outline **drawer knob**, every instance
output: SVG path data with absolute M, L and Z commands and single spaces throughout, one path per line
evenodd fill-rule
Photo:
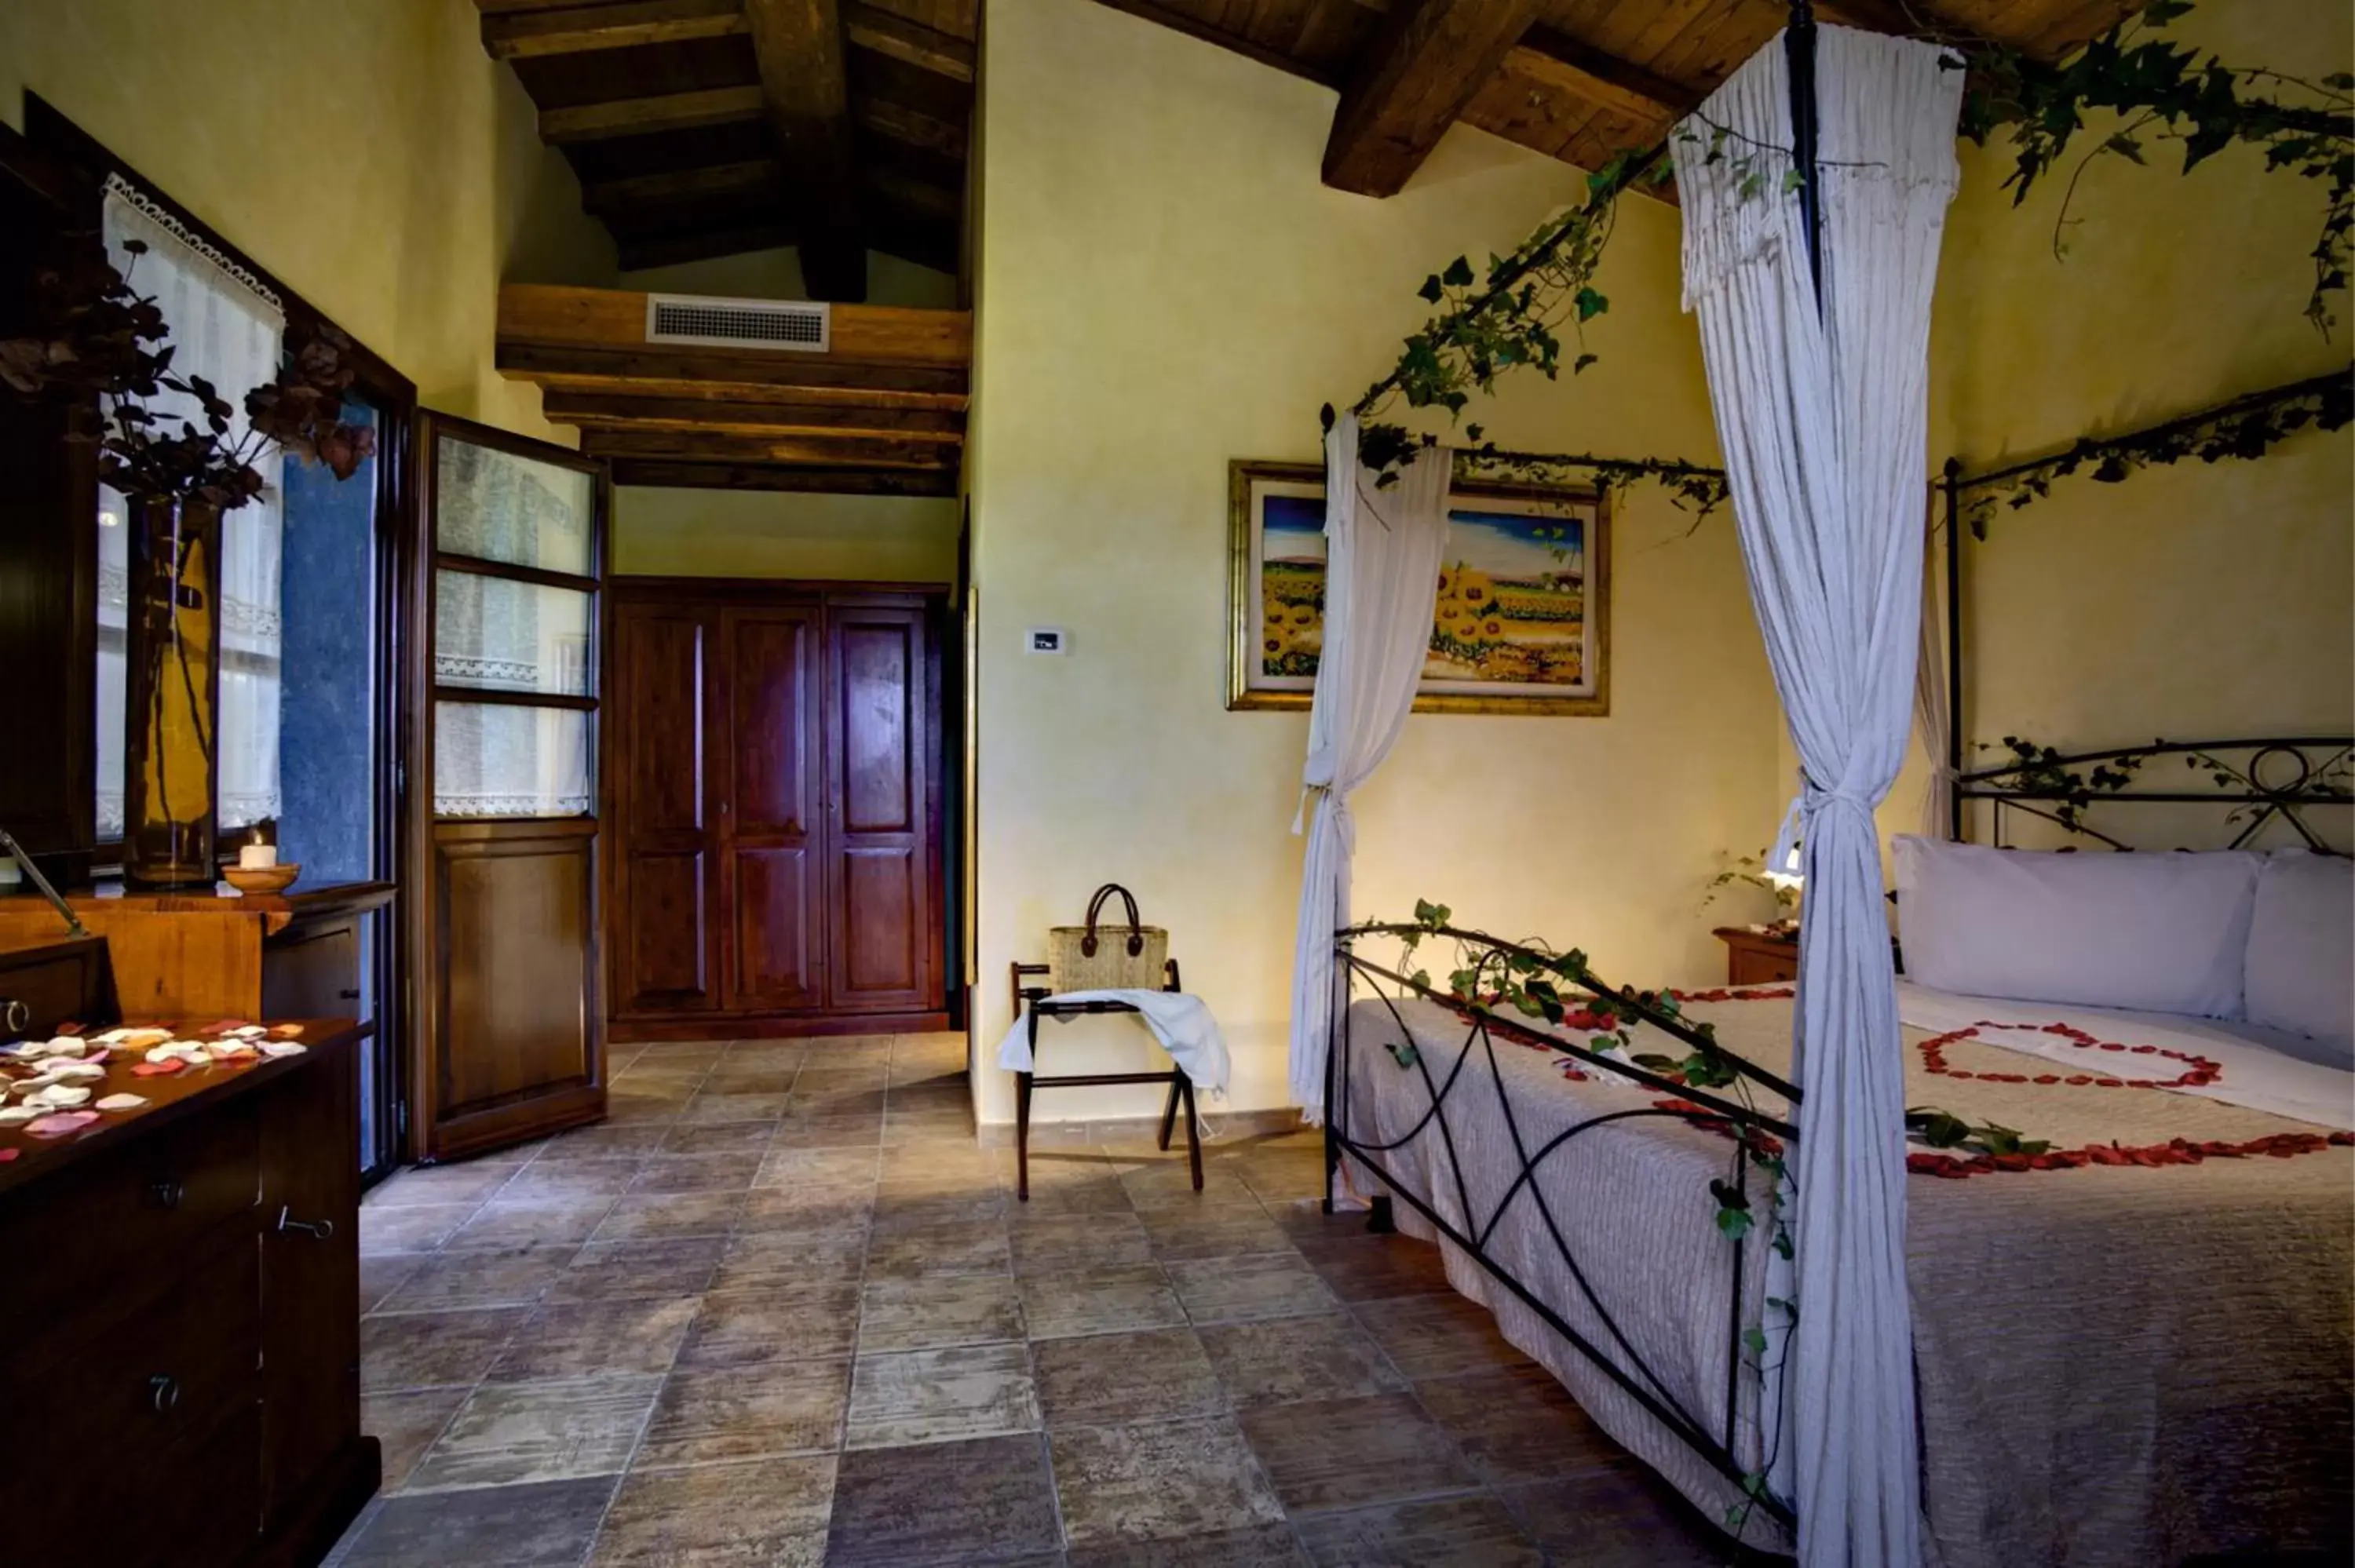
M 335 1233 L 334 1221 L 327 1219 L 313 1222 L 295 1221 L 291 1216 L 291 1205 L 282 1205 L 276 1227 L 279 1232 L 303 1232 L 318 1240 L 331 1239 Z
M 178 1401 L 180 1390 L 176 1379 L 166 1374 L 155 1374 L 148 1380 L 153 1407 L 158 1415 L 166 1414 L 176 1406 Z
M 166 1210 L 179 1209 L 185 1195 L 184 1183 L 175 1178 L 155 1181 L 149 1190 L 157 1206 Z

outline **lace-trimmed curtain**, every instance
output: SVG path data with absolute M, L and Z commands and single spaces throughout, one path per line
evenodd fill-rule
M 1779 1391 L 1770 1390 L 1771 1485 L 1794 1501 L 1803 1568 L 1913 1568 L 1921 1562 L 1918 1448 L 1906 1271 L 1902 1058 L 1874 814 L 1904 760 L 1920 659 L 1928 329 L 1944 218 L 1958 176 L 1954 143 L 1964 78 L 1934 46 L 1824 26 L 1817 42 L 1821 291 L 1813 284 L 1801 199 L 1784 186 L 1793 143 L 1788 56 L 1778 36 L 1711 95 L 1673 143 L 1681 200 L 1685 301 L 1700 323 L 1708 382 L 1757 620 L 1806 780 L 1775 847 L 1776 864 L 1799 829 L 1806 878 L 1795 1018 L 1796 1072 L 1803 1095 L 1794 1160 L 1796 1264 L 1769 1271 L 1769 1294 L 1797 1300 Z M 1710 156 L 1718 126 L 1740 155 Z
M 281 563 L 282 538 L 282 456 L 272 448 L 256 461 L 266 487 L 258 498 L 223 518 L 221 666 L 218 729 L 218 821 L 225 832 L 280 814 L 279 743 L 282 682 Z M 202 376 L 238 409 L 231 433 L 246 429 L 241 406 L 245 391 L 276 375 L 282 354 L 285 316 L 276 296 L 191 235 L 118 175 L 110 178 L 104 199 L 103 232 L 111 260 L 140 293 L 154 297 L 169 327 L 176 374 Z M 114 490 L 101 488 L 100 502 L 97 705 L 97 832 L 101 840 L 119 839 L 124 827 L 124 720 L 129 503 Z M 166 393 L 153 401 L 155 413 L 174 418 L 193 408 L 193 399 Z M 125 247 L 133 239 L 148 248 L 135 258 Z

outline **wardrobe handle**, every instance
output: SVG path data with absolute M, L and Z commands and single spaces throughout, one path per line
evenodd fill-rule
M 158 1415 L 168 1414 L 176 1404 L 179 1395 L 179 1388 L 176 1379 L 166 1374 L 156 1374 L 148 1379 L 152 1407 Z
M 299 1231 L 306 1233 L 315 1239 L 324 1240 L 332 1238 L 335 1229 L 333 1221 L 325 1219 L 317 1222 L 294 1221 L 291 1217 L 291 1205 L 282 1205 L 276 1227 L 279 1232 Z
M 166 1210 L 176 1210 L 179 1208 L 185 1194 L 184 1185 L 180 1181 L 166 1179 L 151 1183 L 150 1192 L 157 1206 Z

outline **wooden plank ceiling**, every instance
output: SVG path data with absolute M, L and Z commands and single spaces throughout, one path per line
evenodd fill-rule
M 485 49 L 510 62 L 538 109 L 541 138 L 562 150 L 581 177 L 587 207 L 613 234 L 624 270 L 787 246 L 798 247 L 812 297 L 853 302 L 865 299 L 865 250 L 873 249 L 948 272 L 958 270 L 974 79 L 977 0 L 476 0 Z
M 579 427 L 584 453 L 608 460 L 617 484 L 913 495 L 954 495 L 964 432 L 972 322 L 969 312 L 834 304 L 826 352 L 646 344 L 647 295 L 628 291 L 509 283 L 500 291 L 496 364 L 503 374 L 540 385 L 548 418 Z
M 1375 196 L 1395 194 L 1456 120 L 1589 170 L 1623 150 L 1648 146 L 1785 24 L 1789 7 L 1780 0 L 1105 0 L 1102 3 L 1337 89 L 1341 93 L 1323 164 L 1326 184 Z M 1881 31 L 1987 39 L 2053 56 L 2101 32 L 2143 0 L 1817 0 L 1819 19 Z

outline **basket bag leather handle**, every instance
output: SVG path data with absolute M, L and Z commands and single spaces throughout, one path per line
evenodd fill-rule
M 1118 894 L 1124 906 L 1130 930 L 1126 943 L 1126 954 L 1133 958 L 1143 954 L 1144 940 L 1137 905 L 1132 894 L 1124 886 L 1115 883 L 1108 883 L 1098 889 L 1091 899 L 1086 916 L 1087 930 L 1081 943 L 1082 954 L 1092 959 L 1098 950 L 1097 925 L 1100 909 L 1111 895 Z

